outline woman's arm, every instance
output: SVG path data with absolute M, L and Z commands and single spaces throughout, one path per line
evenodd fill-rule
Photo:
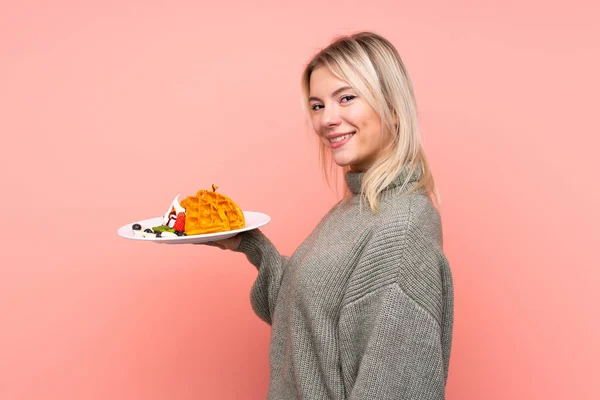
M 370 399 L 374 400 L 393 399 L 420 400 L 443 400 L 446 380 L 445 359 L 442 338 L 442 329 L 436 320 L 424 309 L 406 295 L 397 283 L 365 296 L 344 308 L 340 320 L 340 336 L 342 360 L 342 367 L 347 385 L 349 399 Z
M 362 279 L 350 280 L 346 302 L 341 310 L 339 324 L 341 364 L 348 399 L 399 399 L 422 400 L 444 399 L 450 353 L 453 323 L 453 284 L 448 262 L 441 249 L 439 237 L 427 228 L 427 224 L 410 224 L 405 228 L 396 225 L 392 221 L 374 235 L 373 240 L 365 251 L 354 273 Z
M 251 303 L 254 311 L 264 321 L 271 325 L 276 301 L 279 291 L 282 276 L 289 257 L 280 255 L 276 248 L 266 236 L 258 229 L 255 229 L 239 234 L 241 241 L 234 251 L 244 253 L 248 259 L 258 270 L 258 275 L 256 280 L 251 289 Z

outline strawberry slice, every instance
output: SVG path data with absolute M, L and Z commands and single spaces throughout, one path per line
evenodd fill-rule
M 178 232 L 184 232 L 185 226 L 185 213 L 183 212 L 181 212 L 177 214 L 177 216 L 173 229 Z

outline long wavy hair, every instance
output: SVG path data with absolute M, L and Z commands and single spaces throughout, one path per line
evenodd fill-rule
M 392 138 L 390 145 L 366 172 L 362 181 L 361 196 L 367 200 L 372 212 L 379 210 L 380 193 L 403 172 L 408 172 L 400 190 L 402 191 L 415 171 L 420 168 L 420 179 L 407 193 L 421 189 L 439 208 L 440 198 L 420 138 L 417 109 L 412 83 L 399 53 L 390 42 L 376 33 L 368 32 L 359 32 L 351 35 L 339 37 L 315 55 L 306 66 L 302 75 L 302 90 L 304 111 L 309 114 L 310 78 L 312 73 L 317 67 L 325 66 L 337 77 L 346 82 L 377 112 L 381 119 L 382 135 L 390 131 Z M 331 186 L 331 177 L 337 178 L 339 172 L 324 141 L 319 141 L 320 161 L 326 181 Z M 350 167 L 343 167 L 345 173 Z

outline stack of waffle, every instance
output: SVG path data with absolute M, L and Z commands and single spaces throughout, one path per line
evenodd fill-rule
M 245 220 L 244 215 L 239 206 L 228 197 L 222 194 L 216 192 L 216 188 L 213 184 L 213 190 L 199 190 L 195 196 L 189 196 L 182 201 L 181 205 L 185 210 L 185 234 L 192 235 L 205 234 L 238 229 L 245 227 Z

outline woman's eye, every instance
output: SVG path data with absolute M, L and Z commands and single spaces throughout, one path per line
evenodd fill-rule
M 350 101 L 356 97 L 357 96 L 351 95 L 346 95 L 341 98 L 342 102 L 346 102 Z
M 314 111 L 318 111 L 322 106 L 323 105 L 317 104 L 313 104 L 311 107 L 312 110 Z

